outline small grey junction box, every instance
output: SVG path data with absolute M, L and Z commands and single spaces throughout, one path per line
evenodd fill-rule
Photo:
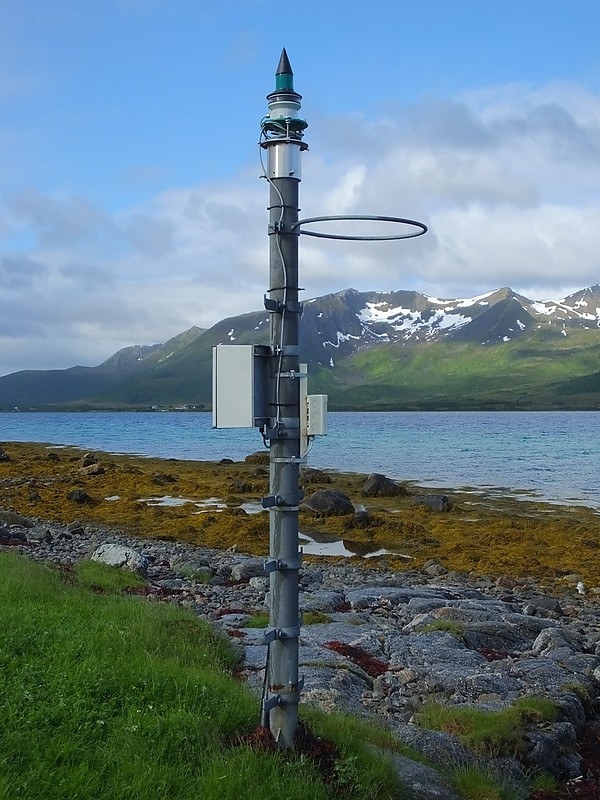
M 271 349 L 262 345 L 218 345 L 213 348 L 212 419 L 214 428 L 254 427 L 263 423 L 268 417 L 267 389 L 268 383 L 268 357 Z

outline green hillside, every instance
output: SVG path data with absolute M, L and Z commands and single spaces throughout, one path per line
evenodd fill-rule
M 360 351 L 336 364 L 335 370 L 321 368 L 310 391 L 328 393 L 332 409 L 428 409 L 448 410 L 471 409 L 600 409 L 600 331 L 572 331 L 567 338 L 552 329 L 540 329 L 527 336 L 511 342 L 484 346 L 472 343 L 440 342 L 403 347 L 396 344 L 386 344 Z

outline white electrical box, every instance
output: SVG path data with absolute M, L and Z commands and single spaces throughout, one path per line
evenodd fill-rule
M 267 402 L 268 378 L 267 368 L 268 360 L 265 356 L 269 351 L 267 347 L 254 345 L 217 345 L 213 350 L 213 384 L 212 420 L 214 428 L 227 428 L 254 427 L 261 424 L 267 416 Z
M 323 394 L 317 395 L 307 395 L 307 436 L 317 436 L 327 435 L 327 406 L 328 396 Z

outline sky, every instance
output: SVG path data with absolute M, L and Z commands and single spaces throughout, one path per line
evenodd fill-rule
M 360 214 L 395 216 L 419 220 L 430 228 L 425 237 L 397 242 L 361 243 L 300 237 L 299 278 L 304 300 L 352 287 L 361 291 L 415 290 L 441 298 L 465 298 L 508 286 L 532 299 L 558 299 L 600 281 L 600 4 L 597 0 L 345 0 L 304 0 L 300 4 L 278 0 L 0 0 L 0 375 L 28 369 L 56 369 L 100 363 L 123 346 L 163 342 L 194 325 L 207 329 L 222 318 L 261 309 L 268 284 L 268 185 L 262 177 L 258 140 L 282 47 L 288 52 L 307 127 L 300 188 L 301 217 Z M 354 224 L 346 233 L 374 234 L 367 223 Z

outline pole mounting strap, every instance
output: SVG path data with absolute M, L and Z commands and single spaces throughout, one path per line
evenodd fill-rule
M 281 510 L 290 510 L 293 508 L 297 510 L 298 504 L 298 497 L 295 495 L 292 503 L 287 503 L 284 497 L 277 495 L 269 495 L 261 498 L 261 504 L 264 509 L 268 509 L 277 508 Z
M 301 302 L 288 300 L 285 304 L 279 300 L 270 298 L 267 298 L 265 294 L 264 303 L 265 309 L 274 313 L 281 313 L 285 310 L 290 313 L 294 313 L 302 315 L 303 305 Z
M 299 236 L 301 231 L 297 228 L 295 224 L 291 225 L 281 221 L 277 220 L 268 224 L 268 231 L 269 235 L 278 234 L 282 234 L 284 233 Z
M 293 626 L 295 627 L 279 628 L 271 628 L 264 631 L 264 643 L 269 644 L 277 639 L 281 640 L 290 639 L 298 639 L 300 635 L 300 626 Z
M 297 570 L 300 569 L 302 561 L 302 554 L 299 552 L 298 557 L 284 560 L 282 559 L 269 559 L 264 562 L 264 570 L 268 575 L 275 571 Z
M 278 693 L 272 695 L 264 700 L 262 709 L 265 714 L 274 708 L 289 704 L 298 704 L 299 700 L 299 695 L 304 686 L 304 677 L 301 677 L 296 685 L 296 688 L 288 691 L 283 695 Z

